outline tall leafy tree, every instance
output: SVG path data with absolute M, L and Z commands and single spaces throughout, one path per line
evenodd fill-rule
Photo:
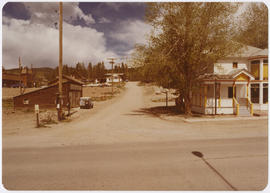
M 191 114 L 192 91 L 196 86 L 199 80 L 199 76 L 210 71 L 212 66 L 217 60 L 237 51 L 241 46 L 231 40 L 234 35 L 234 27 L 233 18 L 234 14 L 237 10 L 238 5 L 234 3 L 184 3 L 178 2 L 176 3 L 148 3 L 146 16 L 147 22 L 153 26 L 154 30 L 151 35 L 148 46 L 140 47 L 141 51 L 138 55 L 144 56 L 136 60 L 144 67 L 142 68 L 155 82 L 164 87 L 175 88 L 183 98 L 185 111 L 186 114 Z
M 264 49 L 264 48 L 268 48 L 268 10 L 266 5 L 262 3 L 250 3 L 246 9 L 240 16 L 240 20 L 238 30 L 239 32 L 236 37 L 236 40 L 245 44 Z

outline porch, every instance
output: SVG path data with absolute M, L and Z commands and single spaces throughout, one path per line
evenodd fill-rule
M 227 114 L 244 115 L 248 116 L 253 114 L 253 105 L 250 99 L 250 85 L 248 82 L 247 84 L 236 82 L 220 82 L 216 81 L 216 82 L 201 85 L 200 89 L 200 93 L 194 93 L 192 97 L 192 110 L 199 113 L 206 114 Z
M 215 75 L 209 76 L 201 82 L 203 83 L 198 86 L 198 89 L 193 92 L 192 97 L 192 111 L 204 114 L 233 114 L 243 116 L 249 116 L 253 115 L 253 111 L 255 106 L 253 103 L 255 103 L 257 108 L 261 109 L 264 103 L 268 103 L 268 94 L 265 97 L 266 89 L 264 93 L 263 90 L 264 87 L 256 84 L 256 89 L 252 81 L 254 81 L 254 77 L 244 70 L 236 71 L 226 76 L 221 76 Z M 262 105 L 258 107 L 257 102 Z

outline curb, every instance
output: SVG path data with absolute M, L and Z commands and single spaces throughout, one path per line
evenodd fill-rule
M 198 122 L 213 121 L 233 121 L 237 120 L 235 121 L 240 120 L 263 120 L 268 119 L 268 116 L 265 116 L 261 117 L 240 117 L 232 118 L 234 117 L 230 118 L 208 118 L 192 119 L 184 119 L 184 122 L 192 123 L 193 122 Z

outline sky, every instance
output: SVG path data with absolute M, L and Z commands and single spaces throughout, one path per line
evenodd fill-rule
M 142 44 L 147 42 L 147 35 L 151 31 L 151 27 L 144 22 L 146 4 L 141 2 L 139 3 L 118 3 L 108 2 L 98 3 L 90 2 L 77 3 L 63 2 L 63 64 L 67 64 L 74 67 L 78 62 L 83 62 L 86 66 L 90 62 L 95 64 L 101 61 L 105 61 L 105 66 L 109 68 L 109 66 L 107 58 L 112 57 L 118 58 L 117 62 L 125 61 L 123 58 L 129 57 L 133 49 L 135 44 Z M 58 18 L 58 9 L 59 3 L 25 2 L 26 3 L 14 2 L 10 2 L 4 5 L 2 12 L 2 56 L 3 66 L 7 69 L 18 67 L 18 58 L 21 57 L 22 65 L 30 67 L 31 63 L 35 67 L 56 67 L 58 64 L 59 43 Z

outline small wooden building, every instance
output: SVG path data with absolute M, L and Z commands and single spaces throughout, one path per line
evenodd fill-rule
M 34 108 L 34 105 L 37 104 L 41 107 L 39 108 L 45 108 L 56 107 L 57 94 L 58 95 L 59 94 L 58 85 L 58 77 L 57 79 L 51 82 L 47 87 L 43 88 L 14 97 L 14 107 L 25 107 Z M 63 91 L 62 89 L 63 95 L 63 107 L 64 109 L 67 105 L 69 103 L 71 107 L 78 107 L 79 105 L 80 97 L 82 97 L 82 87 L 83 83 L 80 81 L 68 76 L 63 75 Z

